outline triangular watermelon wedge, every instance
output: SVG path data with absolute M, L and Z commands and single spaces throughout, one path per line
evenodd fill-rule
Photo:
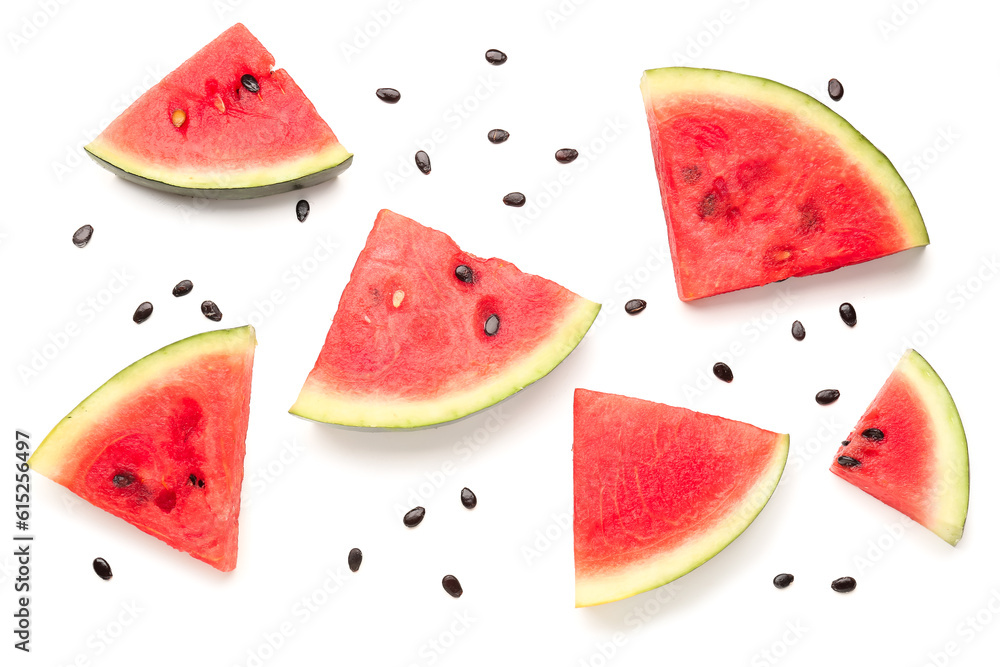
M 686 301 L 799 276 L 818 274 L 929 243 L 923 220 L 907 186 L 889 160 L 845 120 L 812 97 L 774 81 L 722 71 L 690 68 L 665 68 L 646 71 L 641 81 L 679 297 Z
M 236 568 L 240 504 L 255 336 L 252 326 L 197 334 L 162 348 L 125 368 L 84 400 L 53 429 L 29 459 L 29 467 L 64 486 L 92 504 L 130 522 L 139 529 L 225 572 Z
M 885 383 L 839 450 L 830 469 L 835 474 L 920 523 L 951 544 L 956 545 L 963 535 L 969 501 L 969 461 L 967 440 L 962 422 L 952 396 L 939 376 L 924 358 L 914 350 L 908 350 L 902 357 Z
M 513 264 L 499 259 L 482 259 L 462 250 L 449 236 L 387 210 L 382 210 L 352 271 L 318 359 L 290 413 L 314 420 L 355 427 L 384 428 L 418 428 L 457 419 L 496 403 L 549 373 L 575 348 L 590 327 L 601 307 L 546 279 L 521 272 Z
M 351 164 L 352 156 L 343 146 L 309 100 L 284 69 L 273 70 L 275 59 L 243 25 L 236 23 L 137 99 L 84 149 L 102 166 L 126 180 L 167 192 L 196 197 L 230 199 L 258 197 L 310 186 L 333 178 Z
M 684 575 L 719 553 L 746 529 L 767 503 L 781 476 L 789 448 L 789 435 L 770 432 L 744 423 L 638 399 L 577 388 L 574 403 L 574 545 L 576 572 L 576 607 L 612 602 L 660 586 Z

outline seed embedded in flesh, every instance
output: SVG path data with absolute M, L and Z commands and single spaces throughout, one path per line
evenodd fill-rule
M 776 588 L 781 589 L 787 588 L 794 580 L 794 575 L 787 573 L 782 573 L 775 576 L 773 580 L 773 584 Z
M 640 313 L 647 307 L 647 301 L 640 299 L 632 299 L 627 302 L 624 307 L 627 314 L 634 315 Z
M 380 88 L 376 90 L 376 95 L 380 100 L 389 104 L 397 104 L 401 98 L 401 94 L 397 89 L 391 88 Z
M 201 310 L 204 316 L 211 320 L 216 322 L 221 321 L 223 316 L 221 311 L 215 303 L 210 300 L 202 301 Z
M 555 154 L 555 158 L 559 163 L 567 164 L 576 160 L 579 154 L 577 150 L 568 148 L 564 148 L 556 151 Z
M 221 113 L 225 113 L 226 109 L 224 101 L 220 95 L 216 94 L 214 98 L 213 103 L 216 109 Z
M 805 329 L 801 321 L 797 320 L 793 322 L 791 329 L 791 333 L 794 339 L 800 341 L 804 339 L 806 335 Z
M 394 307 L 398 308 L 404 300 L 405 296 L 405 292 L 402 290 L 396 290 L 393 295 L 392 302 Z
M 90 242 L 94 231 L 91 225 L 87 224 L 82 226 L 74 232 L 72 239 L 73 243 L 76 247 L 83 248 Z
M 494 129 L 489 131 L 488 135 L 488 139 L 491 143 L 495 144 L 499 144 L 504 142 L 508 139 L 510 135 L 507 131 L 500 129 Z
M 499 330 L 500 320 L 496 314 L 491 314 L 484 324 L 484 332 L 489 336 L 495 336 Z
M 113 485 L 118 488 L 126 488 L 133 484 L 135 479 L 133 474 L 126 472 L 121 472 L 114 475 L 112 479 Z
M 853 591 L 856 589 L 857 583 L 853 577 L 842 577 L 834 580 L 831 584 L 831 588 L 838 593 L 845 593 Z
M 837 460 L 838 464 L 844 467 L 851 467 L 851 468 L 860 466 L 861 462 L 851 457 L 847 456 L 839 456 Z
M 106 581 L 112 579 L 113 575 L 111 568 L 107 561 L 104 559 L 99 557 L 94 559 L 93 564 L 93 568 L 96 574 L 102 579 Z
M 851 441 L 849 440 L 843 440 L 841 444 L 842 447 L 845 447 L 849 445 Z
M 260 89 L 259 83 L 255 77 L 251 74 L 244 74 L 241 78 L 241 83 L 243 87 L 247 90 L 252 93 L 258 93 Z
M 172 291 L 172 295 L 176 297 L 184 296 L 190 293 L 193 289 L 193 283 L 189 280 L 182 280 L 176 284 Z
M 818 392 L 815 397 L 816 402 L 821 405 L 828 405 L 839 399 L 840 395 L 839 390 L 833 389 L 826 389 Z
M 885 435 L 883 431 L 877 428 L 869 428 L 862 432 L 862 437 L 874 441 L 880 441 L 884 439 Z
M 507 55 L 502 51 L 495 49 L 491 49 L 485 52 L 485 59 L 492 65 L 498 66 L 501 65 L 507 61 Z
M 468 509 L 472 509 L 476 507 L 478 501 L 476 495 L 467 486 L 461 490 L 461 501 L 463 506 Z
M 358 548 L 352 548 L 348 555 L 348 563 L 349 567 L 352 572 L 357 572 L 361 566 L 362 560 L 362 551 Z
M 520 207 L 524 206 L 526 199 L 522 193 L 518 192 L 511 192 L 503 197 L 503 203 L 509 206 L 516 207 Z
M 186 114 L 182 109 L 177 109 L 172 112 L 171 117 L 171 122 L 175 127 L 179 128 L 183 125 L 186 120 Z
M 445 575 L 442 580 L 442 585 L 445 591 L 451 596 L 458 599 L 463 593 L 462 586 L 456 577 L 452 575 Z
M 844 94 L 844 88 L 841 82 L 835 78 L 831 78 L 828 83 L 828 93 L 832 100 L 836 101 L 840 101 Z
M 734 378 L 731 368 L 726 364 L 722 362 L 717 362 L 713 367 L 713 372 L 716 377 L 724 382 L 731 383 Z
M 456 277 L 463 282 L 470 284 L 474 282 L 474 274 L 471 268 L 463 264 L 456 267 L 455 272 Z
M 428 175 L 431 171 L 431 163 L 428 155 L 425 151 L 421 150 L 415 153 L 415 162 L 417 167 L 423 174 Z
M 841 318 L 847 326 L 854 327 L 857 323 L 857 314 L 852 304 L 845 302 L 839 306 L 839 313 Z
M 136 309 L 133 315 L 133 320 L 136 324 L 140 324 L 146 321 L 151 315 L 153 311 L 153 305 L 147 301 L 140 304 Z
M 299 222 L 304 222 L 308 216 L 310 211 L 310 206 L 308 201 L 303 199 L 298 201 L 295 208 L 297 218 Z
M 426 512 L 425 508 L 421 506 L 417 506 L 406 513 L 403 518 L 403 522 L 406 527 L 414 527 L 420 524 L 424 518 Z

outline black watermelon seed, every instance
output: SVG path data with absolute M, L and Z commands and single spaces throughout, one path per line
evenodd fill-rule
M 841 318 L 848 326 L 853 327 L 857 324 L 857 314 L 852 304 L 845 302 L 839 306 L 839 313 Z
M 310 206 L 307 200 L 302 199 L 298 201 L 295 208 L 297 218 L 299 222 L 304 222 L 308 216 L 310 211 Z
M 497 66 L 504 64 L 507 60 L 507 55 L 501 51 L 494 49 L 490 49 L 485 54 L 486 61 L 491 64 Z
M 499 330 L 500 320 L 496 314 L 491 314 L 484 324 L 484 332 L 489 336 L 495 336 Z
M 698 211 L 700 217 L 702 218 L 711 217 L 715 212 L 717 201 L 717 196 L 714 191 L 707 193 L 699 204 Z
M 189 280 L 182 280 L 176 284 L 172 291 L 173 296 L 178 297 L 184 296 L 190 293 L 193 288 L 193 283 Z
M 461 499 L 462 505 L 468 509 L 472 509 L 476 507 L 478 501 L 476 495 L 467 486 L 461 490 Z
M 831 588 L 838 593 L 845 593 L 853 591 L 856 589 L 857 583 L 853 577 L 842 577 L 834 580 L 831 584 Z
M 828 93 L 832 100 L 837 101 L 841 100 L 844 94 L 844 88 L 841 82 L 835 78 L 831 78 L 828 83 Z
M 113 475 L 112 482 L 116 488 L 126 488 L 133 484 L 135 479 L 133 474 L 126 472 L 121 472 Z
M 72 240 L 75 246 L 82 248 L 86 246 L 90 241 L 94 230 L 91 225 L 87 224 L 82 226 L 73 233 Z
M 198 487 L 200 488 L 204 488 L 205 484 L 204 480 L 202 479 L 198 479 L 197 484 Z
M 463 594 L 462 586 L 456 577 L 452 575 L 445 575 L 442 580 L 442 585 L 445 591 L 452 597 L 457 598 Z
M 869 428 L 862 432 L 861 436 L 869 440 L 878 441 L 884 440 L 885 436 L 884 432 L 877 428 Z
M 507 131 L 500 129 L 494 129 L 489 131 L 488 135 L 488 139 L 491 143 L 495 144 L 499 144 L 504 142 L 508 139 L 510 135 Z
M 734 378 L 731 368 L 726 364 L 722 362 L 717 362 L 713 367 L 713 372 L 716 377 L 724 382 L 731 383 Z
M 147 301 L 140 304 L 136 309 L 133 315 L 133 321 L 138 324 L 145 322 L 151 315 L 153 311 L 153 305 Z
M 647 307 L 647 301 L 640 299 L 632 299 L 627 302 L 624 307 L 627 314 L 634 315 L 640 313 Z
M 399 91 L 393 88 L 380 88 L 376 90 L 376 96 L 384 102 L 391 104 L 396 104 L 401 98 Z
M 102 579 L 106 581 L 111 579 L 113 575 L 111 568 L 105 559 L 99 557 L 94 559 L 93 564 L 93 568 L 96 574 Z
M 520 207 L 524 206 L 526 199 L 522 193 L 518 192 L 511 192 L 503 197 L 503 203 L 509 206 L 516 207 Z
M 851 441 L 849 440 L 843 440 L 841 444 L 842 447 L 845 447 L 849 445 Z
M 213 321 L 220 322 L 223 316 L 221 311 L 213 301 L 207 300 L 202 302 L 201 306 L 201 310 L 204 316 Z
M 425 151 L 421 150 L 415 154 L 415 161 L 416 165 L 421 172 L 426 175 L 431 172 L 431 163 L 428 155 Z
M 579 154 L 577 150 L 568 148 L 564 148 L 556 151 L 555 154 L 555 158 L 559 163 L 567 164 L 576 160 Z
M 192 473 L 192 474 L 189 475 L 189 479 L 188 480 L 191 485 L 196 485 L 198 479 L 196 475 Z
M 791 332 L 794 339 L 800 341 L 804 339 L 806 335 L 805 329 L 802 323 L 798 319 L 792 323 Z
M 421 523 L 425 516 L 425 507 L 419 506 L 412 509 L 405 514 L 403 518 L 403 522 L 406 527 L 415 527 Z
M 838 464 L 844 467 L 849 467 L 851 468 L 860 466 L 861 462 L 851 457 L 847 456 L 839 456 L 837 460 Z
M 361 566 L 362 560 L 362 551 L 358 548 L 352 548 L 348 555 L 348 566 L 352 572 L 357 572 Z
M 839 390 L 833 389 L 826 389 L 818 392 L 815 397 L 816 402 L 821 405 L 829 405 L 836 401 L 840 396 Z
M 794 580 L 794 575 L 787 573 L 782 573 L 775 576 L 773 580 L 773 584 L 776 588 L 781 589 L 787 588 Z
M 463 282 L 470 284 L 474 282 L 474 275 L 472 269 L 466 265 L 463 264 L 456 267 L 455 272 L 456 277 Z
M 258 93 L 260 89 L 259 83 L 255 77 L 251 74 L 244 74 L 241 78 L 241 83 L 249 92 L 254 93 Z

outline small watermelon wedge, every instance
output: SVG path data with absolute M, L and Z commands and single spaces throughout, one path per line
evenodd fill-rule
M 521 272 L 513 264 L 499 259 L 481 259 L 462 250 L 449 236 L 387 210 L 381 210 L 354 267 L 316 363 L 290 413 L 317 421 L 366 428 L 418 428 L 455 420 L 496 403 L 549 373 L 576 347 L 590 327 L 601 307 L 548 280 Z
M 770 432 L 744 423 L 643 400 L 577 388 L 574 400 L 574 544 L 576 575 L 576 607 L 590 606 L 622 599 L 668 583 L 698 567 L 720 552 L 747 528 L 767 503 L 783 472 L 789 446 L 789 435 Z
M 349 166 L 352 158 L 303 92 L 283 69 L 274 70 L 275 59 L 241 23 L 232 26 L 142 95 L 85 148 L 97 163 L 126 180 L 170 193 L 203 198 L 240 199 L 264 196 L 311 186 L 333 178 Z
M 147 533 L 223 571 L 233 571 L 237 562 L 238 526 L 253 360 L 256 341 L 252 326 L 197 334 L 162 348 L 125 368 L 84 400 L 52 430 L 29 459 L 29 466 L 98 507 L 123 519 Z
M 818 274 L 929 243 L 927 232 L 913 196 L 890 161 L 844 119 L 812 97 L 768 79 L 715 70 L 673 67 L 645 71 L 641 81 L 679 297 L 687 301 L 800 276 Z
M 956 545 L 963 535 L 969 501 L 969 456 L 965 431 L 954 400 L 942 380 L 926 360 L 914 350 L 908 350 L 902 357 L 885 383 L 839 450 L 830 469 L 833 473 L 923 525 L 952 545 Z

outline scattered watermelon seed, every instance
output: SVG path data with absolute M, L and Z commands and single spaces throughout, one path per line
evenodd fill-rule
M 843 440 L 841 444 L 842 447 L 845 447 L 849 445 L 851 441 L 849 440 Z
M 178 297 L 184 296 L 190 293 L 193 288 L 193 283 L 189 280 L 182 280 L 176 284 L 172 291 L 173 296 Z
M 568 148 L 564 148 L 556 151 L 555 154 L 555 158 L 559 163 L 567 164 L 576 160 L 579 154 L 577 150 Z
M 857 323 L 857 314 L 852 304 L 845 302 L 839 306 L 839 313 L 841 318 L 847 326 L 854 327 Z
M 99 557 L 94 559 L 93 564 L 93 568 L 96 574 L 102 579 L 106 581 L 111 579 L 113 575 L 111 568 L 105 559 Z
M 198 479 L 197 486 L 200 488 L 204 488 L 205 484 L 204 480 L 202 479 Z
M 498 66 L 504 64 L 507 59 L 507 55 L 501 51 L 496 49 L 490 49 L 485 54 L 486 61 L 493 65 Z
M 90 242 L 93 232 L 93 227 L 88 224 L 82 226 L 74 232 L 72 239 L 75 246 L 82 248 L 86 246 Z
M 259 83 L 255 77 L 251 74 L 244 74 L 241 78 L 241 82 L 242 86 L 252 93 L 258 93 L 260 89 Z
M 472 509 L 476 507 L 478 501 L 476 495 L 467 486 L 461 490 L 461 501 L 463 506 L 468 509 Z
M 463 282 L 472 284 L 474 280 L 474 274 L 470 267 L 463 264 L 456 267 L 455 272 L 456 277 Z
M 421 150 L 415 154 L 415 161 L 416 165 L 421 172 L 426 175 L 431 172 L 431 163 L 428 155 L 425 151 Z
M 726 364 L 722 362 L 717 362 L 713 367 L 713 372 L 716 377 L 724 382 L 731 383 L 734 378 L 731 368 Z
M 221 311 L 213 301 L 207 300 L 202 302 L 201 306 L 201 310 L 204 316 L 213 321 L 221 321 L 223 315 Z
M 829 405 L 839 399 L 840 395 L 839 390 L 833 389 L 826 389 L 818 392 L 815 397 L 816 402 L 821 405 Z
M 794 580 L 794 575 L 787 573 L 782 573 L 775 576 L 773 580 L 773 584 L 776 588 L 781 589 L 787 588 Z
M 186 120 L 186 114 L 182 109 L 177 109 L 172 112 L 171 117 L 171 122 L 176 128 L 180 128 Z
M 380 100 L 389 104 L 396 104 L 401 98 L 399 91 L 393 88 L 380 88 L 376 90 L 376 95 Z
M 841 82 L 835 78 L 831 78 L 828 83 L 828 93 L 832 100 L 836 101 L 840 101 L 844 94 L 844 88 Z
M 857 583 L 853 577 L 842 577 L 835 580 L 831 583 L 831 588 L 838 593 L 845 593 L 850 592 L 856 589 Z
M 362 551 L 358 548 L 352 548 L 348 555 L 348 563 L 349 567 L 352 572 L 357 572 L 361 566 L 362 560 Z
M 445 591 L 452 597 L 457 598 L 463 594 L 462 586 L 456 577 L 452 575 L 445 575 L 442 580 L 442 585 Z
M 631 299 L 625 305 L 625 310 L 627 314 L 634 315 L 640 313 L 647 307 L 647 301 L 640 299 Z
M 213 103 L 216 109 L 221 113 L 225 113 L 226 109 L 225 104 L 220 94 L 216 94 L 214 98 Z
M 153 311 L 153 305 L 147 301 L 140 304 L 136 309 L 133 315 L 133 320 L 136 324 L 140 324 L 146 321 L 151 315 Z
M 484 332 L 489 336 L 495 336 L 499 330 L 500 320 L 496 314 L 491 314 L 484 324 Z
M 398 308 L 402 302 L 405 297 L 405 292 L 402 290 L 396 290 L 393 295 L 392 303 L 394 307 Z
M 190 473 L 189 478 L 189 482 L 191 485 L 195 485 L 197 483 L 197 479 L 196 475 Z
M 499 144 L 505 142 L 510 136 L 508 132 L 504 130 L 500 129 L 492 129 L 488 134 L 488 139 L 491 143 L 495 144 Z
M 303 199 L 298 201 L 295 208 L 297 218 L 299 222 L 304 222 L 308 216 L 310 211 L 310 206 L 308 201 Z
M 798 319 L 792 323 L 791 332 L 794 339 L 800 341 L 804 339 L 806 335 L 805 329 L 802 323 Z
M 135 480 L 134 476 L 130 473 L 126 472 L 121 472 L 113 475 L 112 482 L 116 488 L 126 488 L 133 484 Z
M 684 182 L 688 184 L 693 183 L 700 179 L 702 172 L 698 166 L 690 166 L 682 169 L 681 175 Z
M 415 527 L 421 523 L 425 516 L 425 508 L 421 506 L 417 506 L 406 513 L 403 518 L 403 522 L 406 527 Z
M 522 193 L 518 192 L 511 192 L 503 197 L 503 203 L 509 206 L 516 207 L 520 207 L 524 206 L 526 199 Z
M 885 437 L 884 432 L 877 428 L 869 428 L 862 432 L 861 436 L 867 439 L 875 441 L 882 441 Z
M 837 460 L 838 464 L 844 467 L 851 467 L 851 468 L 860 466 L 861 462 L 851 457 L 847 456 L 839 456 Z

